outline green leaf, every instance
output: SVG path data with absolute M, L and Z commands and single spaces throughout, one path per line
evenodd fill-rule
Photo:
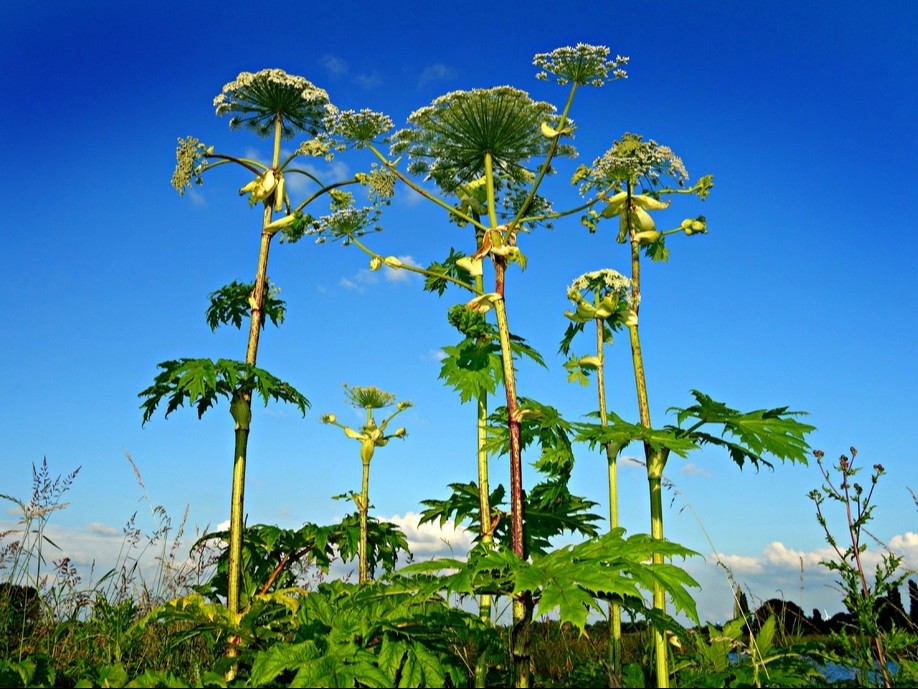
M 539 458 L 535 464 L 539 469 L 553 475 L 569 470 L 573 463 L 572 442 L 570 436 L 573 426 L 564 419 L 556 408 L 529 398 L 519 397 L 518 404 L 521 449 L 525 450 L 536 441 L 541 451 Z M 510 445 L 506 406 L 500 406 L 489 417 L 487 449 L 489 453 L 500 455 L 508 454 Z
M 431 263 L 425 270 L 426 275 L 424 286 L 425 291 L 436 292 L 441 297 L 448 286 L 456 284 L 446 278 L 452 278 L 468 284 L 473 282 L 471 275 L 457 264 L 458 260 L 466 256 L 450 247 L 449 255 L 443 261 Z
M 733 459 L 741 466 L 744 459 L 748 459 L 756 465 L 760 462 L 769 465 L 762 455 L 771 455 L 780 459 L 806 463 L 811 449 L 806 440 L 806 435 L 815 430 L 814 426 L 801 423 L 793 417 L 805 416 L 805 412 L 789 411 L 787 407 L 756 410 L 744 413 L 731 408 L 696 390 L 691 391 L 698 404 L 685 408 L 672 408 L 677 414 L 677 421 L 680 426 L 690 418 L 695 421 L 692 428 L 685 432 L 698 438 L 699 442 L 721 445 L 729 450 Z M 707 434 L 694 433 L 695 429 L 704 424 L 722 425 L 720 438 Z M 723 437 L 726 433 L 737 439 L 739 443 L 732 443 Z
M 669 255 L 669 250 L 665 245 L 665 239 L 662 235 L 658 240 L 643 247 L 644 253 L 653 261 L 658 262 L 656 261 L 664 262 L 668 261 Z
M 379 669 L 389 677 L 389 682 L 390 686 L 394 686 L 405 655 L 408 647 L 406 643 L 400 640 L 394 640 L 388 637 L 384 637 L 378 655 L 378 663 Z
M 461 402 L 464 403 L 477 398 L 483 393 L 493 394 L 497 388 L 497 383 L 502 374 L 500 347 L 489 341 L 482 342 L 478 339 L 465 338 L 458 346 L 442 348 L 446 356 L 441 363 L 440 379 L 459 393 Z
M 199 418 L 215 403 L 218 397 L 230 399 L 237 395 L 258 394 L 266 405 L 270 399 L 294 404 L 304 416 L 310 403 L 304 396 L 289 384 L 277 378 L 265 370 L 244 362 L 225 359 L 218 360 L 185 358 L 178 360 L 171 360 L 157 364 L 161 371 L 154 379 L 153 384 L 137 395 L 142 398 L 143 423 L 148 422 L 161 402 L 166 401 L 166 417 L 187 401 L 196 408 Z
M 308 640 L 300 643 L 275 643 L 255 655 L 255 659 L 252 665 L 249 683 L 253 686 L 269 686 L 282 673 L 290 671 L 297 671 L 322 656 L 314 641 Z
M 575 322 L 570 322 L 567 326 L 566 330 L 559 347 L 559 352 L 566 355 L 570 354 L 570 347 L 575 336 L 579 333 L 583 331 L 585 327 L 585 323 Z
M 626 422 L 613 412 L 608 413 L 608 426 L 594 423 L 572 423 L 575 441 L 588 443 L 592 450 L 603 447 L 610 443 L 619 448 L 623 448 L 632 442 L 643 442 L 660 451 L 672 452 L 685 458 L 689 452 L 698 448 L 697 440 L 688 436 L 681 429 L 670 427 L 659 429 L 648 428 L 642 425 Z
M 234 281 L 210 294 L 210 305 L 206 312 L 206 320 L 212 331 L 221 325 L 231 324 L 237 328 L 241 328 L 243 319 L 251 314 L 249 299 L 254 290 L 254 283 L 245 283 Z M 262 314 L 262 324 L 263 328 L 267 317 L 276 326 L 284 321 L 286 307 L 285 302 L 277 297 L 277 289 L 266 289 Z

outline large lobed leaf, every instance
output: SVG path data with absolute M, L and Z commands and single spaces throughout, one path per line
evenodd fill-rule
M 238 394 L 250 394 L 260 396 L 266 405 L 270 399 L 294 404 L 304 416 L 310 404 L 307 398 L 289 384 L 277 378 L 265 370 L 244 362 L 226 359 L 220 360 L 184 358 L 162 362 L 157 366 L 162 370 L 155 378 L 153 384 L 137 395 L 143 399 L 141 406 L 144 424 L 150 419 L 159 405 L 166 399 L 166 417 L 187 401 L 196 408 L 199 418 L 221 397 L 229 399 Z
M 735 462 L 741 466 L 747 459 L 757 466 L 760 462 L 770 466 L 764 455 L 771 455 L 780 459 L 806 463 L 811 449 L 806 440 L 806 435 L 815 430 L 814 426 L 802 423 L 795 418 L 806 414 L 800 411 L 789 411 L 787 407 L 755 410 L 743 413 L 724 404 L 697 390 L 691 390 L 698 404 L 683 408 L 670 408 L 677 413 L 678 430 L 701 443 L 717 445 L 726 448 Z M 722 426 L 720 437 L 707 433 L 696 432 L 704 424 L 713 424 Z M 687 430 L 680 427 L 688 420 L 694 420 L 694 424 Z M 726 438 L 725 434 L 735 438 L 736 443 Z

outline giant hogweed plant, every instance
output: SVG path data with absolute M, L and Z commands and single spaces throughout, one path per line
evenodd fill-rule
M 358 551 L 359 560 L 358 577 L 359 583 L 365 583 L 371 580 L 373 575 L 368 554 L 368 537 L 369 489 L 370 466 L 377 448 L 384 447 L 393 438 L 404 438 L 407 434 L 405 427 L 399 427 L 390 434 L 386 434 L 387 427 L 394 417 L 413 405 L 407 401 L 397 402 L 395 410 L 378 424 L 374 416 L 374 410 L 386 408 L 395 403 L 395 396 L 372 386 L 366 387 L 356 386 L 352 388 L 346 388 L 346 397 L 352 406 L 365 412 L 366 416 L 365 423 L 356 430 L 339 422 L 335 414 L 326 414 L 321 419 L 323 423 L 339 426 L 347 437 L 360 442 L 360 456 L 362 467 L 361 489 L 359 493 L 351 492 L 349 496 L 355 503 L 358 509 L 360 524 L 360 537 Z
M 560 352 L 570 356 L 564 367 L 569 370 L 569 381 L 587 385 L 589 373 L 595 372 L 600 426 L 604 428 L 609 425 L 609 413 L 606 395 L 605 372 L 605 345 L 613 343 L 613 332 L 625 326 L 629 319 L 634 306 L 630 280 L 616 271 L 607 269 L 581 275 L 568 287 L 567 294 L 572 303 L 573 309 L 564 313 L 571 322 L 560 345 Z M 610 440 L 602 443 L 607 466 L 609 504 L 608 508 L 609 528 L 613 530 L 619 528 L 617 462 L 622 446 Z M 608 614 L 610 629 L 610 661 L 612 673 L 620 682 L 623 674 L 622 650 L 621 608 L 617 601 L 609 604 Z M 586 329 L 588 322 L 594 325 L 595 353 L 579 357 L 571 353 L 572 341 L 576 335 Z
M 305 396 L 285 381 L 256 366 L 261 332 L 268 318 L 275 324 L 283 322 L 285 306 L 268 281 L 269 251 L 275 237 L 296 242 L 311 225 L 346 222 L 351 197 L 340 186 L 368 181 L 365 176 L 325 183 L 312 172 L 312 166 L 300 164 L 303 158 L 317 156 L 330 159 L 333 154 L 325 127 L 326 117 L 335 111 L 326 92 L 304 79 L 274 68 L 254 73 L 244 72 L 224 87 L 214 100 L 216 115 L 230 115 L 230 129 L 247 128 L 261 138 L 270 138 L 273 144 L 270 163 L 220 152 L 191 136 L 179 140 L 176 169 L 171 183 L 181 195 L 193 184 L 202 185 L 204 173 L 229 164 L 242 169 L 248 180 L 239 190 L 252 207 L 261 206 L 262 216 L 255 280 L 249 283 L 235 281 L 213 292 L 206 319 L 212 329 L 229 323 L 240 329 L 248 319 L 248 337 L 244 361 L 182 358 L 163 362 L 153 384 L 140 393 L 145 424 L 163 402 L 166 406 L 166 416 L 186 402 L 196 407 L 199 417 L 221 397 L 228 399 L 235 430 L 228 557 L 227 605 L 232 614 L 239 613 L 245 478 L 252 399 L 259 396 L 266 404 L 273 399 L 294 404 L 304 415 L 309 403 Z M 298 174 L 308 181 L 306 197 L 296 205 L 291 202 L 286 178 Z M 331 212 L 317 219 L 307 212 L 307 207 L 322 197 L 330 200 Z M 303 134 L 307 139 L 291 153 L 284 155 L 281 142 Z M 363 209 L 363 220 L 373 214 L 370 209 Z
M 688 176 L 682 161 L 670 148 L 628 132 L 590 166 L 580 166 L 571 182 L 579 185 L 582 195 L 592 195 L 600 188 L 605 198 L 600 211 L 590 207 L 581 220 L 592 232 L 603 219 L 619 218 L 616 242 L 629 247 L 631 269 L 629 307 L 623 321 L 629 332 L 639 423 L 632 424 L 611 413 L 604 424 L 578 424 L 578 438 L 605 448 L 620 449 L 632 442 L 643 443 L 649 488 L 651 523 L 651 534 L 655 540 L 663 540 L 662 482 L 664 469 L 671 453 L 682 456 L 706 444 L 726 449 L 734 462 L 741 467 L 748 461 L 755 466 L 772 466 L 766 456 L 805 464 L 809 447 L 804 437 L 815 428 L 796 419 L 804 413 L 783 407 L 740 412 L 697 390 L 692 391 L 696 404 L 683 408 L 671 408 L 676 414 L 677 424 L 653 429 L 639 331 L 642 256 L 658 262 L 668 260 L 667 236 L 681 234 L 689 236 L 707 233 L 705 216 L 684 219 L 673 229 L 659 230 L 651 213 L 667 210 L 672 195 L 693 195 L 706 199 L 714 182 L 710 176 L 701 177 L 694 185 L 686 187 Z M 656 683 L 661 687 L 669 685 L 667 646 L 662 632 L 657 628 L 654 633 Z M 661 613 L 666 610 L 666 597 L 662 587 L 654 586 L 653 607 Z M 661 181 L 665 177 L 675 180 L 677 187 L 663 186 Z M 704 425 L 714 425 L 716 433 L 701 429 Z M 653 561 L 661 563 L 664 556 L 656 554 Z M 581 366 L 591 363 L 580 359 Z
M 537 226 L 563 216 L 589 210 L 616 191 L 618 180 L 596 185 L 592 198 L 572 210 L 556 211 L 539 191 L 556 157 L 574 155 L 574 147 L 561 141 L 575 130 L 569 114 L 578 88 L 626 76 L 621 67 L 628 58 L 609 59 L 609 49 L 582 44 L 535 56 L 534 63 L 543 70 L 538 76 L 570 87 L 560 115 L 552 104 L 533 101 L 526 92 L 507 86 L 448 93 L 409 116 L 409 126 L 390 136 L 392 161 L 375 141 L 389 131 L 383 116 L 366 111 L 338 113 L 335 132 L 356 147 L 370 149 L 384 169 L 446 212 L 450 220 L 475 227 L 477 249 L 468 257 L 451 251 L 448 260 L 427 271 L 402 265 L 396 258 L 379 256 L 359 240 L 356 232 L 343 237 L 369 254 L 373 270 L 383 265 L 428 273 L 430 286 L 461 285 L 475 295 L 464 307 L 469 311 L 483 313 L 493 310 L 496 320 L 502 379 L 506 400 L 502 422 L 506 426 L 510 473 L 510 545 L 517 558 L 527 559 L 523 498 L 521 422 L 530 411 L 520 406 L 516 384 L 513 346 L 505 295 L 508 268 L 514 263 L 524 268 L 527 260 L 519 245 L 519 238 Z M 527 629 L 535 605 L 530 591 L 514 591 L 513 657 L 518 673 L 516 682 L 523 687 L 529 683 Z M 479 486 L 481 526 L 489 515 L 487 489 L 482 481 Z M 481 282 L 471 280 L 483 275 L 486 259 L 493 269 L 493 288 L 486 292 Z M 436 186 L 436 192 L 411 178 L 419 175 Z M 407 171 L 398 167 L 404 155 L 408 157 Z

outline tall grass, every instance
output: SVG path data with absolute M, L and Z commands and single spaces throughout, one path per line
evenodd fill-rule
M 81 469 L 53 477 L 46 459 L 32 467 L 32 495 L 28 501 L 0 493 L 1 498 L 13 503 L 19 515 L 14 526 L 0 533 L 0 661 L 16 664 L 30 658 L 29 669 L 34 672 L 35 658 L 44 659 L 50 668 L 84 668 L 76 673 L 84 677 L 87 668 L 118 666 L 133 676 L 151 666 L 180 668 L 185 677 L 196 667 L 210 664 L 210 651 L 199 640 L 189 644 L 176 644 L 179 629 L 151 626 L 136 634 L 134 624 L 160 604 L 190 592 L 211 574 L 214 559 L 203 550 L 195 557 L 181 558 L 188 508 L 176 527 L 163 506 L 152 503 L 139 470 L 130 455 L 125 453 L 152 517 L 152 526 L 147 530 L 140 528 L 136 511 L 126 522 L 115 562 L 99 575 L 94 561 L 86 574 L 80 571 L 66 551 L 66 545 L 55 542 L 49 528 L 53 515 L 69 506 L 64 499 Z M 58 676 L 54 684 L 67 680 Z

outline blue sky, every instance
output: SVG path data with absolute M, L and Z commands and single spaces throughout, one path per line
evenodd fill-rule
M 177 357 L 244 357 L 244 335 L 231 329 L 211 334 L 203 319 L 208 293 L 232 280 L 254 276 L 260 219 L 236 193 L 247 178 L 221 168 L 183 199 L 170 186 L 176 138 L 191 134 L 225 152 L 268 157 L 268 144 L 214 116 L 212 99 L 238 72 L 277 67 L 315 82 L 338 107 L 383 110 L 400 126 L 411 112 L 447 91 L 510 84 L 561 106 L 566 90 L 534 79 L 533 54 L 580 42 L 605 45 L 630 59 L 628 79 L 581 91 L 573 109 L 581 162 L 589 163 L 627 130 L 668 145 L 682 158 L 692 178 L 713 173 L 716 185 L 708 202 L 686 201 L 671 216 L 707 215 L 709 235 L 670 242 L 671 261 L 646 267 L 641 323 L 654 421 L 670 422 L 666 408 L 690 405 L 693 387 L 739 409 L 785 406 L 810 412 L 811 443 L 833 460 L 854 444 L 864 465 L 884 464 L 874 531 L 918 565 L 917 511 L 907 488 L 918 491 L 913 435 L 916 419 L 916 239 L 908 224 L 915 198 L 908 175 L 918 152 L 918 52 L 912 36 L 918 13 L 913 3 L 582 3 L 576 11 L 541 2 L 473 4 L 401 3 L 397 12 L 347 1 L 231 8 L 225 3 L 84 3 L 77 10 L 26 1 L 6 10 L 0 33 L 1 128 L 7 159 L 0 195 L 0 266 L 7 283 L 2 335 L 0 493 L 29 499 L 32 464 L 46 458 L 56 474 L 83 467 L 54 523 L 80 563 L 100 555 L 135 510 L 146 510 L 125 451 L 140 469 L 149 497 L 177 520 L 188 505 L 190 526 L 218 525 L 228 517 L 233 422 L 222 404 L 199 421 L 189 409 L 142 425 L 137 393 L 151 383 L 158 362 Z M 354 444 L 318 420 L 323 413 L 348 414 L 341 385 L 377 385 L 415 403 L 402 417 L 410 437 L 381 449 L 374 461 L 371 490 L 377 516 L 402 519 L 409 530 L 421 499 L 446 496 L 446 483 L 474 478 L 473 410 L 438 382 L 440 348 L 457 340 L 444 314 L 462 295 L 435 297 L 404 273 L 372 273 L 357 249 L 308 242 L 274 247 L 270 274 L 289 306 L 286 324 L 265 331 L 258 364 L 296 385 L 313 403 L 305 419 L 281 405 L 255 411 L 245 503 L 250 523 L 329 523 L 351 508 L 330 498 L 360 485 Z M 704 450 L 667 466 L 677 491 L 667 496 L 666 536 L 708 556 L 688 565 L 705 585 L 698 597 L 703 618 L 724 619 L 730 603 L 705 533 L 741 582 L 762 600 L 777 596 L 834 613 L 840 604 L 819 561 L 825 545 L 806 494 L 822 482 L 815 464 L 743 472 L 716 451 Z M 627 272 L 624 254 L 607 226 L 593 236 L 573 219 L 524 238 L 530 266 L 509 279 L 510 325 L 545 355 L 549 370 L 520 367 L 520 394 L 554 405 L 575 421 L 593 408 L 593 390 L 569 384 L 556 349 L 565 327 L 565 287 L 579 274 L 605 267 Z M 385 231 L 371 238 L 375 249 L 426 265 L 469 239 L 438 212 L 401 189 L 384 218 Z M 626 338 L 619 337 L 610 354 L 610 401 L 621 417 L 637 420 Z M 649 529 L 644 469 L 622 468 L 622 523 L 631 533 Z M 605 505 L 604 464 L 585 447 L 579 450 L 572 489 Z M 545 190 L 568 199 L 571 164 Z M 331 173 L 353 173 L 370 159 L 346 156 Z M 507 482 L 507 460 L 494 459 L 491 480 Z

